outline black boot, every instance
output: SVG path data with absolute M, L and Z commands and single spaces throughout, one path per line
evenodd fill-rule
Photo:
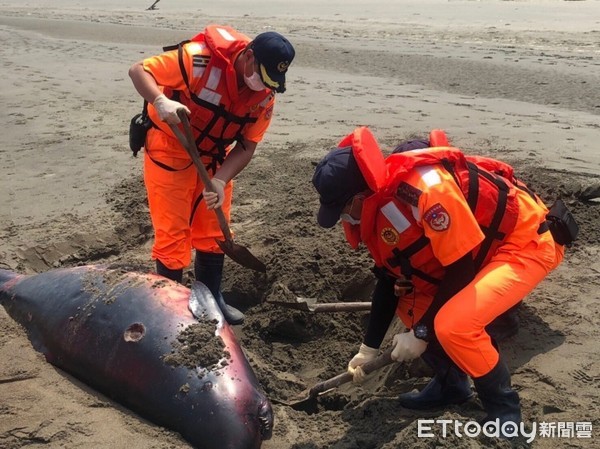
M 498 420 L 499 427 L 505 423 L 512 422 L 518 426 L 521 422 L 521 417 L 520 402 L 518 394 L 511 387 L 511 383 L 510 374 L 508 368 L 501 358 L 495 367 L 487 374 L 481 377 L 473 379 L 476 390 L 486 412 L 487 416 L 482 420 L 481 424 Z M 506 428 L 506 436 L 510 437 L 513 433 L 513 428 Z
M 518 312 L 521 302 L 520 302 L 499 316 L 486 327 L 486 331 L 495 341 L 499 342 L 504 340 L 517 334 L 519 328 L 520 320 Z
M 399 401 L 402 406 L 406 408 L 418 410 L 423 410 L 455 404 L 462 404 L 474 396 L 470 386 L 467 375 L 459 369 L 445 353 L 441 347 L 436 347 L 436 343 L 432 342 L 430 346 L 420 357 L 433 369 L 435 374 L 431 381 L 419 392 L 411 392 L 403 394 L 399 396 Z
M 201 282 L 209 288 L 226 320 L 230 324 L 241 324 L 244 320 L 244 314 L 237 309 L 225 303 L 224 299 L 220 290 L 224 260 L 224 254 L 211 253 L 201 252 L 196 249 L 195 266 L 195 276 L 197 281 Z
M 157 259 L 156 262 L 156 268 L 157 274 L 182 284 L 183 270 L 181 269 L 173 270 L 166 267 L 161 261 Z

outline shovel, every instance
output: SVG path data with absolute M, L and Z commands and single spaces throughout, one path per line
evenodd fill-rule
M 296 302 L 280 301 L 267 301 L 267 303 L 272 304 L 286 308 L 290 308 L 308 312 L 342 312 L 367 311 L 371 309 L 371 302 L 347 302 L 325 303 L 317 303 L 317 298 L 305 298 L 297 297 Z
M 233 239 L 225 216 L 221 208 L 219 207 L 214 209 L 218 219 L 219 225 L 225 239 L 224 241 L 215 239 L 221 250 L 228 256 L 237 263 L 243 266 L 259 272 L 266 273 L 266 266 L 245 247 L 235 243 Z M 208 173 L 198 154 L 194 141 L 191 127 L 186 112 L 180 109 L 177 114 L 184 126 L 185 136 L 176 125 L 169 125 L 175 135 L 190 156 L 196 168 L 203 183 L 210 192 L 216 192 Z
M 311 388 L 299 394 L 297 399 L 292 399 L 287 401 L 275 399 L 271 399 L 273 402 L 291 407 L 297 410 L 305 411 L 310 413 L 311 411 L 316 412 L 317 398 L 321 395 L 329 391 L 349 382 L 353 380 L 353 375 L 347 371 L 334 377 L 316 384 Z M 365 374 L 369 374 L 393 362 L 391 355 L 393 348 L 389 348 L 375 359 L 361 366 Z

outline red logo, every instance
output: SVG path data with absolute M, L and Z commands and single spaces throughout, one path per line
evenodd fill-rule
M 423 218 L 429 225 L 433 230 L 438 231 L 444 231 L 448 229 L 450 225 L 450 217 L 448 213 L 444 207 L 439 203 L 437 203 L 426 211 Z

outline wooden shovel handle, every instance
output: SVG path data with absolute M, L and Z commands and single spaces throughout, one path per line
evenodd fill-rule
M 187 115 L 184 110 L 180 109 L 178 112 L 178 116 L 183 124 L 185 136 L 177 126 L 169 124 L 171 129 L 191 158 L 205 187 L 212 192 L 216 191 L 209 175 L 197 152 L 195 145 L 190 123 Z M 214 209 L 218 219 L 220 228 L 223 233 L 224 237 L 227 242 L 234 242 L 225 216 L 220 206 Z
M 347 371 L 343 373 L 325 381 L 318 383 L 309 390 L 309 397 L 314 397 L 323 392 L 352 381 L 353 375 Z M 375 359 L 362 365 L 362 368 L 365 374 L 369 374 L 379 369 L 392 363 L 393 362 L 391 355 L 393 348 L 390 348 Z
M 346 312 L 363 311 L 367 311 L 371 309 L 371 302 L 341 302 L 339 303 L 318 303 L 311 306 L 308 306 L 310 311 L 317 312 Z

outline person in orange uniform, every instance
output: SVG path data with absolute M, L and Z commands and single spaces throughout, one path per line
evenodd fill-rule
M 371 315 L 366 334 L 357 354 L 349 362 L 348 369 L 358 382 L 365 376 L 360 366 L 376 357 L 395 312 L 409 331 L 393 336 L 392 358 L 397 361 L 408 361 L 420 356 L 433 368 L 435 376 L 421 392 L 400 395 L 400 401 L 406 408 L 423 409 L 463 403 L 473 396 L 467 375 L 472 378 L 475 388 L 487 414 L 484 422 L 521 423 L 519 395 L 511 388 L 510 372 L 487 328 L 493 321 L 513 308 L 563 260 L 564 247 L 556 243 L 546 221 L 548 210 L 541 200 L 514 176 L 511 166 L 493 159 L 466 156 L 458 149 L 449 146 L 445 134 L 438 130 L 432 132 L 428 143 L 407 148 L 385 158 L 369 128 L 357 128 L 324 157 L 317 166 L 312 181 L 320 196 L 318 223 L 324 228 L 331 228 L 341 219 L 348 242 L 355 248 L 362 242 L 373 256 L 378 280 L 373 295 Z
M 195 249 L 195 277 L 209 288 L 217 300 L 228 322 L 238 324 L 245 318 L 240 311 L 224 303 L 220 289 L 224 256 L 214 239 L 223 239 L 215 213 L 210 210 L 220 206 L 229 221 L 232 192 L 232 180 L 249 162 L 270 124 L 276 95 L 286 90 L 285 75 L 295 55 L 294 48 L 284 36 L 272 31 L 259 34 L 252 40 L 229 26 L 211 25 L 195 37 L 170 48 L 165 48 L 165 52 L 133 64 L 129 71 L 134 87 L 144 99 L 152 126 L 148 131 L 145 143 L 144 178 L 155 237 L 152 252 L 158 274 L 182 282 L 182 271 L 191 261 L 191 250 Z M 203 185 L 189 156 L 168 126 L 180 123 L 177 110 L 184 110 L 189 117 L 198 151 L 212 179 L 216 192 L 208 192 Z

